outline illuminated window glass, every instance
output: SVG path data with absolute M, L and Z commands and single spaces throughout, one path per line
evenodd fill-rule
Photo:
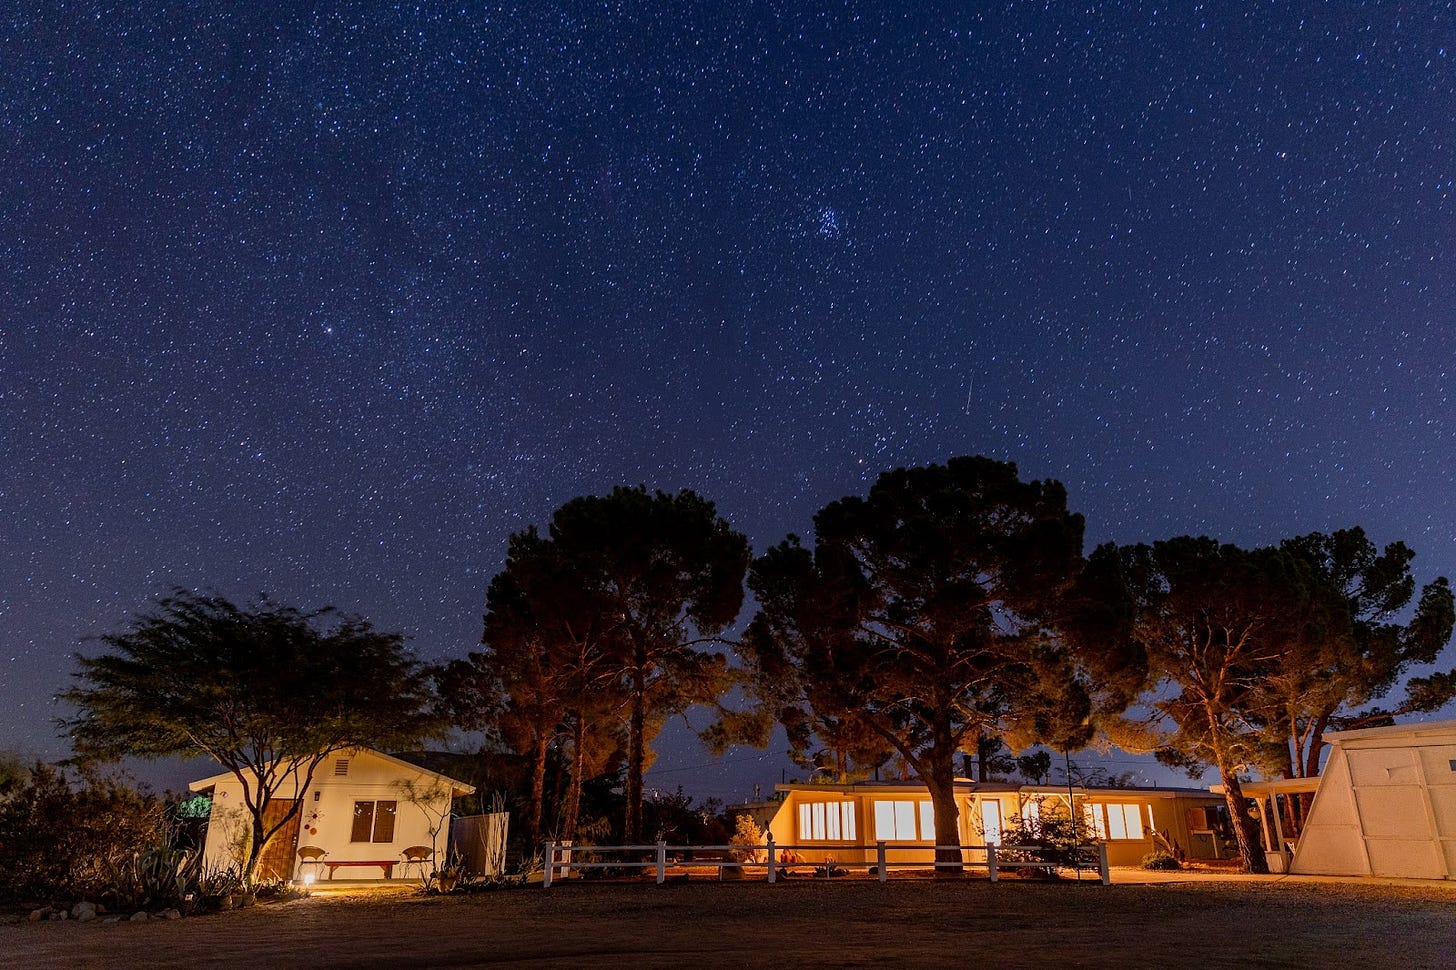
M 933 803 L 929 801 L 921 801 L 919 806 L 920 836 L 922 840 L 934 840 L 935 836 Z
M 1145 834 L 1142 806 L 1134 804 L 1116 804 L 1090 803 L 1083 807 L 1086 816 L 1098 839 L 1105 840 L 1142 840 Z
M 829 802 L 803 802 L 798 805 L 798 836 L 801 841 L 836 841 L 851 840 L 855 838 L 854 805 L 849 801 L 833 801 Z
M 1105 841 L 1108 837 L 1107 832 L 1106 819 L 1103 805 L 1096 803 L 1085 803 L 1082 807 L 1083 814 L 1085 822 L 1092 828 L 1095 838 Z
M 1001 803 L 997 800 L 988 800 L 981 802 L 981 811 L 983 834 L 985 844 L 1001 844 L 1003 820 Z

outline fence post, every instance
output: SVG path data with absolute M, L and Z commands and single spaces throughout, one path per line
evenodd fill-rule
M 776 882 L 776 849 L 773 834 L 769 833 L 766 838 L 767 854 L 767 881 L 771 884 Z
M 666 851 L 666 845 L 664 841 L 660 840 L 656 844 L 656 882 L 662 885 L 665 881 Z
M 1098 870 L 1101 882 L 1104 886 L 1110 884 L 1110 876 L 1108 864 L 1108 859 L 1107 846 L 1105 842 L 1098 842 Z
M 545 845 L 545 865 L 543 873 L 543 888 L 548 889 L 551 887 L 553 871 L 555 851 L 555 843 L 549 840 Z
M 986 847 L 988 869 L 990 882 L 994 883 L 998 881 L 998 871 L 996 853 L 996 845 L 993 843 L 988 843 Z
M 878 879 L 882 883 L 887 881 L 886 856 L 886 844 L 884 840 L 880 840 L 876 842 Z

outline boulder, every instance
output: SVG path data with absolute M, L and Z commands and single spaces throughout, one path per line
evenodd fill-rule
M 70 916 L 74 919 L 85 922 L 96 919 L 98 912 L 96 904 L 87 901 L 83 901 L 75 904 L 71 909 Z
M 182 915 L 180 911 L 174 908 L 169 908 L 157 915 L 164 920 L 174 920 L 181 919 Z
M 51 911 L 48 907 L 44 907 L 32 910 L 28 916 L 28 920 L 34 922 L 46 920 L 49 916 Z
M 150 919 L 149 915 L 144 911 L 138 911 L 130 917 L 129 922 L 145 922 Z

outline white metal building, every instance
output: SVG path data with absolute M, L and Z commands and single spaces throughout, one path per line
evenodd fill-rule
M 1456 720 L 1338 732 L 1325 735 L 1332 747 L 1290 869 L 1295 874 L 1358 875 L 1434 879 L 1456 879 Z

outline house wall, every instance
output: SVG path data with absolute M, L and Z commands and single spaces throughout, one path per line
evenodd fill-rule
M 404 848 L 421 845 L 432 846 L 443 856 L 447 846 L 450 799 L 448 784 L 431 775 L 412 771 L 365 753 L 332 757 L 321 764 L 305 796 L 297 845 L 323 847 L 330 861 L 368 861 L 399 860 Z M 239 840 L 248 830 L 250 820 L 243 802 L 242 786 L 236 779 L 219 780 L 214 787 L 212 813 L 207 832 L 205 855 L 208 864 L 221 867 L 240 864 Z M 388 843 L 351 842 L 356 801 L 396 801 L 394 836 Z M 381 870 L 359 867 L 338 869 L 336 878 L 380 878 Z M 298 863 L 295 855 L 294 879 L 313 872 L 321 880 L 329 878 L 324 867 Z M 434 798 L 423 798 L 423 804 L 411 803 L 405 785 L 413 782 L 419 795 L 427 795 L 432 785 L 439 790 Z M 289 778 L 282 787 L 278 797 L 294 798 L 301 780 Z M 348 760 L 347 774 L 335 775 L 337 761 Z M 445 822 L 437 838 L 430 834 L 431 827 L 441 826 L 442 814 Z M 403 876 L 402 867 L 396 867 L 395 876 Z M 416 869 L 411 865 L 409 875 L 414 877 Z
M 932 820 L 922 817 L 921 805 L 929 805 L 929 797 L 923 788 L 878 787 L 866 789 L 826 787 L 822 789 L 790 789 L 768 828 L 777 844 L 788 846 L 806 863 L 837 862 L 867 864 L 877 861 L 876 840 L 886 838 L 888 865 L 934 861 Z M 1077 793 L 1077 805 L 1088 803 L 1098 806 L 1109 834 L 1106 841 L 1110 866 L 1135 866 L 1158 847 L 1154 830 L 1186 850 L 1192 842 L 1186 816 L 1189 808 L 1217 805 L 1220 800 L 1213 796 L 1187 796 L 1166 792 L 1094 791 L 1089 794 Z M 968 847 L 962 856 L 969 865 L 984 865 L 988 818 L 999 819 L 1002 833 L 1027 811 L 1027 802 L 1042 798 L 1050 811 L 1066 812 L 1066 794 L 1043 792 L 958 792 L 961 845 Z M 852 804 L 856 822 L 854 838 L 816 840 L 801 829 L 801 805 Z M 898 826 L 887 835 L 879 830 L 879 803 L 913 804 L 908 813 L 914 820 L 915 839 L 901 839 Z M 1115 838 L 1105 820 L 1108 806 L 1131 806 L 1141 823 L 1140 838 Z M 907 813 L 902 810 L 897 820 L 903 822 Z

